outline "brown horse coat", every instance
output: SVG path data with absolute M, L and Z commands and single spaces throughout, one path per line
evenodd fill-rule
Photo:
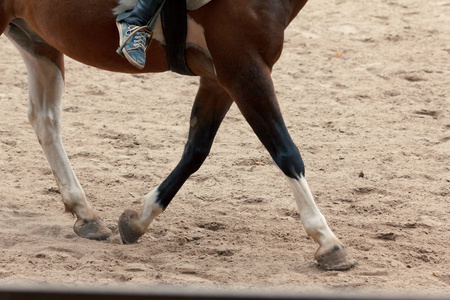
M 119 228 L 123 242 L 134 242 L 145 233 L 152 220 L 164 210 L 188 177 L 200 167 L 208 154 L 218 128 L 232 103 L 236 103 L 242 113 L 285 176 L 297 202 L 305 230 L 320 245 L 315 256 L 321 266 L 327 269 L 348 269 L 356 263 L 330 229 L 315 203 L 305 178 L 303 161 L 286 128 L 277 102 L 270 71 L 282 53 L 285 29 L 305 4 L 307 0 L 279 0 L 269 1 L 247 0 L 215 0 L 197 10 L 189 12 L 189 26 L 186 53 L 188 67 L 200 78 L 200 85 L 192 111 L 189 135 L 181 160 L 169 176 L 143 199 L 144 204 L 140 211 L 126 210 L 119 220 Z M 114 9 L 120 4 L 115 0 L 0 0 L 0 34 L 5 33 L 19 50 L 27 66 L 28 72 L 30 96 L 28 116 L 54 174 L 66 209 L 78 217 L 73 229 L 80 236 L 93 239 L 104 239 L 110 237 L 111 231 L 103 225 L 98 214 L 89 204 L 66 155 L 61 139 L 61 97 L 64 85 L 64 54 L 85 64 L 110 71 L 127 73 L 168 71 L 168 64 L 163 37 L 157 34 L 150 48 L 146 67 L 140 72 L 115 53 L 118 43 Z

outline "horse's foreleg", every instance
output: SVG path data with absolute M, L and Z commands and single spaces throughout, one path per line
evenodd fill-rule
M 21 54 L 27 66 L 29 89 L 29 101 L 28 118 L 36 134 L 52 170 L 59 188 L 66 210 L 76 215 L 77 219 L 73 229 L 79 236 L 92 239 L 105 239 L 109 237 L 111 232 L 101 221 L 97 214 L 87 202 L 85 195 L 73 170 L 63 146 L 61 136 L 61 97 L 64 85 L 63 72 L 64 63 L 62 54 L 41 40 L 33 40 L 33 32 L 28 33 L 12 25 L 7 35 L 13 42 Z
M 222 121 L 229 109 L 233 101 L 224 89 L 216 83 L 208 79 L 202 78 L 192 111 L 190 121 L 190 127 L 188 139 L 181 159 L 177 166 L 161 184 L 143 198 L 143 205 L 140 211 L 126 210 L 119 219 L 119 230 L 124 243 L 134 243 L 145 233 L 148 227 L 155 217 L 159 215 L 169 204 L 172 199 L 187 179 L 191 175 L 198 170 L 208 155 L 216 133 Z
M 270 69 L 264 60 L 258 57 L 257 53 L 246 57 L 246 61 L 242 60 L 242 65 L 235 69 L 230 69 L 230 65 L 224 65 L 216 64 L 220 82 L 232 95 L 239 108 L 261 141 L 268 150 L 276 164 L 284 174 L 294 194 L 296 202 L 300 211 L 302 222 L 306 231 L 320 246 L 316 253 L 315 257 L 321 266 L 327 269 L 348 269 L 356 263 L 347 252 L 343 245 L 329 228 L 325 219 L 314 202 L 313 197 L 304 177 L 304 165 L 298 149 L 293 142 L 287 130 L 280 111 L 276 97 L 270 73 Z

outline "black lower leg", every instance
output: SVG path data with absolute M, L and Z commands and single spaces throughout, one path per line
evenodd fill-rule
M 184 152 L 180 161 L 176 167 L 158 188 L 158 203 L 165 209 L 189 176 L 198 170 L 208 155 L 217 131 L 222 121 L 229 109 L 233 101 L 227 93 L 218 84 L 202 77 L 200 85 L 192 111 L 190 123 L 190 127 L 188 140 L 185 146 Z
M 292 140 L 289 134 L 280 113 L 279 119 L 267 120 L 265 124 L 269 127 L 259 124 L 252 125 L 255 132 L 270 154 L 276 164 L 285 175 L 291 178 L 297 178 L 305 175 L 305 170 L 302 158 L 298 149 Z M 261 127 L 267 127 L 261 131 Z
M 123 21 L 129 24 L 141 26 L 149 26 L 151 31 L 154 27 L 155 22 L 154 21 L 159 13 L 165 1 L 166 0 L 138 0 L 133 10 L 129 11 L 119 14 L 116 20 L 118 23 Z
M 291 178 L 297 178 L 304 175 L 304 165 L 300 153 L 298 149 L 292 140 L 285 125 L 276 97 L 271 77 L 267 67 L 260 62 L 254 61 L 245 67 L 240 69 L 239 73 L 235 73 L 229 82 L 223 83 L 228 85 L 239 108 L 250 125 L 270 154 L 277 165 L 285 175 Z

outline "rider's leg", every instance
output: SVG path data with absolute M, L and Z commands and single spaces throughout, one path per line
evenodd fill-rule
M 144 26 L 152 26 L 149 24 L 162 4 L 166 1 L 162 0 L 138 0 L 133 10 L 129 11 L 119 14 L 116 20 L 118 23 L 123 21 L 131 25 Z
M 120 36 L 120 46 L 118 50 L 119 54 L 124 56 L 134 66 L 139 69 L 144 69 L 146 57 L 145 52 L 147 43 L 151 36 L 151 32 L 155 25 L 157 17 L 165 1 L 166 0 L 138 0 L 133 10 L 119 14 L 116 20 Z

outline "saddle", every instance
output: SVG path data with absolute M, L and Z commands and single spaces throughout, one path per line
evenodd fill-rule
M 161 21 L 169 59 L 170 70 L 182 75 L 186 75 L 195 76 L 188 67 L 186 62 L 185 53 L 187 34 L 187 10 L 196 10 L 212 0 L 192 0 L 182 1 L 174 0 L 176 1 L 169 0 L 171 1 L 165 1 L 161 13 Z

